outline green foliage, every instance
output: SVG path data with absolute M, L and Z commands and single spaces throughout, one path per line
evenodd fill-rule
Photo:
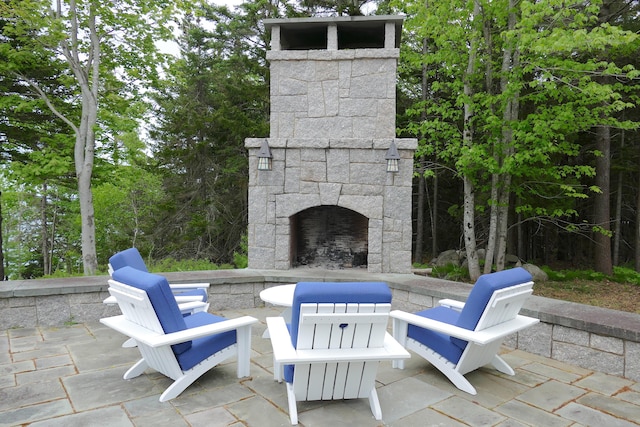
M 150 271 L 158 273 L 163 272 L 177 272 L 200 271 L 227 269 L 232 269 L 233 267 L 227 264 L 218 265 L 207 260 L 188 259 L 178 260 L 169 257 L 156 261 L 152 260 L 147 262 L 147 265 Z
M 547 266 L 543 266 L 542 269 L 548 276 L 550 281 L 561 282 L 572 282 L 589 281 L 602 282 L 606 280 L 609 280 L 620 283 L 628 283 L 636 285 L 640 285 L 640 273 L 628 267 L 615 266 L 613 270 L 613 275 L 609 276 L 593 270 L 553 270 Z
M 248 237 L 245 233 L 242 237 L 240 244 L 240 250 L 235 252 L 233 256 L 233 262 L 236 268 L 240 269 L 247 268 L 248 264 Z
M 611 278 L 612 281 L 620 283 L 629 283 L 640 286 L 640 273 L 631 268 L 627 267 L 619 266 L 613 266 L 613 275 Z
M 450 264 L 442 267 L 433 267 L 431 275 L 434 277 L 440 278 L 448 280 L 464 282 L 468 282 L 470 278 L 468 269 L 458 266 Z

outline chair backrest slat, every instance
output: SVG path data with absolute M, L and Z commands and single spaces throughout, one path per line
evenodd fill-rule
M 124 316 L 130 321 L 157 333 L 165 333 L 146 292 L 131 286 L 113 280 L 109 280 L 109 293 L 115 297 Z
M 517 316 L 526 300 L 532 293 L 533 282 L 529 282 L 502 289 L 494 292 L 492 298 L 489 302 L 486 309 L 481 317 L 475 330 L 481 330 L 513 319 Z
M 379 282 L 316 283 L 305 282 L 297 284 L 292 309 L 292 342 L 297 349 L 313 350 L 367 348 L 383 346 L 391 304 L 391 292 L 386 284 Z M 328 359 L 326 363 L 296 364 L 293 374 L 285 372 L 285 379 L 293 382 L 296 400 L 342 399 L 347 398 L 367 397 L 374 385 L 378 361 L 362 362 L 358 361 L 336 362 Z
M 154 314 L 157 318 L 162 326 L 163 333 L 171 333 L 181 331 L 186 329 L 186 324 L 178 306 L 175 298 L 165 277 L 142 271 L 129 266 L 121 267 L 113 272 L 113 280 L 120 282 L 145 292 L 153 308 Z M 172 346 L 173 351 L 178 355 L 191 348 L 191 340 L 183 343 L 177 344 Z
M 532 278 L 529 272 L 522 267 L 516 268 L 480 276 L 471 291 L 455 325 L 472 331 L 488 327 L 507 320 L 509 315 L 515 316 L 524 302 L 524 296 L 519 307 L 514 296 L 514 306 L 517 310 L 514 315 L 513 310 L 496 310 L 497 315 L 493 313 L 493 305 L 498 303 L 497 298 L 511 293 L 513 287 L 525 284 L 532 288 Z M 451 342 L 463 350 L 467 346 L 467 341 L 452 337 Z M 507 301 L 502 303 L 507 307 L 511 303 Z M 515 288 L 515 293 L 519 292 L 521 288 Z
M 383 346 L 390 308 L 390 304 L 379 304 L 375 305 L 367 304 L 350 304 L 346 306 L 338 307 L 342 311 L 328 311 L 333 309 L 330 304 L 302 304 L 300 310 L 300 323 L 298 335 L 298 349 L 366 348 L 374 348 Z M 345 312 L 343 308 L 347 308 L 357 311 Z

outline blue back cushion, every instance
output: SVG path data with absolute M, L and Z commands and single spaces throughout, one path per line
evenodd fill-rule
M 493 293 L 497 290 L 524 283 L 531 281 L 532 277 L 526 269 L 519 267 L 511 269 L 480 276 L 470 293 L 455 325 L 470 330 L 474 331 Z M 455 338 L 451 338 L 452 342 L 463 350 L 466 346 L 468 342 Z
M 139 252 L 136 248 L 130 248 L 114 254 L 109 260 L 109 263 L 114 271 L 126 266 L 129 266 L 144 272 L 149 272 L 144 261 Z
M 145 291 L 148 296 L 165 333 L 172 333 L 186 329 L 185 321 L 178 307 L 177 303 L 166 279 L 162 276 L 139 270 L 129 266 L 125 266 L 114 271 L 113 276 L 114 280 Z M 182 353 L 191 347 L 191 341 L 178 344 L 172 346 L 173 351 L 177 355 Z

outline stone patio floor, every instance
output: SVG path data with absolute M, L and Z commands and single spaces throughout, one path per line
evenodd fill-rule
M 220 312 L 227 317 L 251 315 L 262 321 L 253 328 L 251 377 L 239 379 L 235 375 L 235 360 L 217 367 L 207 373 L 177 398 L 162 404 L 158 400 L 160 394 L 172 381 L 152 370 L 133 380 L 123 380 L 122 375 L 139 357 L 138 349 L 121 347 L 125 337 L 97 323 L 69 325 L 61 328 L 29 328 L 0 331 L 0 426 L 209 426 L 248 426 L 265 427 L 290 425 L 285 386 L 273 380 L 270 341 L 261 337 L 266 327 L 264 318 L 280 314 L 275 307 Z M 467 376 L 479 392 L 474 396 L 461 392 L 427 362 L 413 355 L 403 370 L 392 369 L 390 363 L 382 363 L 378 373 L 378 391 L 384 420 L 374 421 L 367 400 L 298 403 L 299 418 L 301 426 L 534 426 L 640 426 L 640 383 L 581 368 L 524 352 L 504 348 L 503 356 L 517 373 L 512 377 L 484 367 Z

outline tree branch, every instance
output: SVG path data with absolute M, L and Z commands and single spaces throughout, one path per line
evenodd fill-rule
M 40 98 L 44 101 L 53 114 L 58 117 L 71 127 L 73 131 L 77 134 L 78 130 L 74 123 L 67 118 L 54 106 L 45 92 L 40 88 L 36 82 L 14 71 L 15 76 L 29 84 L 29 86 L 35 90 Z

